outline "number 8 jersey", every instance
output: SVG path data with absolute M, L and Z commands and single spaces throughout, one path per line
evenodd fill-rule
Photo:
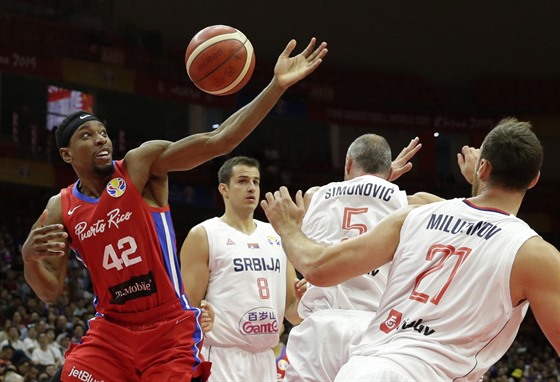
M 95 294 L 94 304 L 98 314 L 139 312 L 154 308 L 180 298 L 183 309 L 189 306 L 183 291 L 183 285 L 176 252 L 176 240 L 169 207 L 154 207 L 147 205 L 129 177 L 122 160 L 113 162 L 115 170 L 100 198 L 92 198 L 81 193 L 78 189 L 79 180 L 61 191 L 63 222 L 70 236 L 70 247 L 90 272 Z

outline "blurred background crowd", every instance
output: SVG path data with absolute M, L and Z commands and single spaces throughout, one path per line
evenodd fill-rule
M 345 150 L 349 143 L 365 132 L 385 135 L 395 155 L 417 135 L 424 147 L 413 160 L 414 169 L 396 182 L 409 193 L 425 190 L 443 197 L 469 196 L 470 188 L 458 171 L 455 155 L 464 144 L 476 146 L 501 117 L 512 116 L 532 122 L 546 152 L 540 183 L 528 193 L 519 215 L 547 240 L 558 247 L 560 243 L 560 168 L 555 164 L 560 141 L 560 35 L 555 17 L 560 11 L 560 3 L 553 1 L 509 3 L 506 8 L 491 0 L 449 4 L 434 0 L 421 3 L 348 0 L 343 7 L 332 1 L 287 2 L 272 15 L 265 4 L 243 1 L 234 8 L 228 0 L 213 2 L 209 13 L 207 4 L 174 0 L 158 6 L 143 0 L 0 0 L 0 381 L 46 381 L 64 360 L 63 353 L 72 342 L 79 342 L 94 312 L 90 281 L 84 267 L 75 260 L 71 261 L 65 294 L 55 304 L 43 304 L 24 281 L 20 248 L 30 228 L 51 195 L 74 180 L 72 170 L 61 161 L 55 148 L 53 130 L 66 114 L 76 109 L 93 111 L 109 128 L 116 160 L 147 139 L 177 139 L 196 132 L 211 130 L 237 108 L 248 102 L 271 79 L 273 62 L 292 36 L 303 46 L 313 34 L 329 43 L 330 52 L 320 69 L 288 92 L 256 131 L 231 154 L 254 156 L 262 162 L 261 194 L 286 184 L 291 191 L 342 179 Z M 184 51 L 191 37 L 204 26 L 223 23 L 240 28 L 255 46 L 257 65 L 251 81 L 239 94 L 216 98 L 202 93 L 188 80 L 184 66 Z M 189 172 L 172 174 L 170 202 L 179 244 L 192 226 L 223 211 L 215 174 L 225 158 L 218 158 Z M 560 381 L 560 361 L 529 313 L 511 350 L 484 376 L 489 381 Z M 242 9 L 252 6 L 251 18 Z M 266 219 L 259 208 L 255 217 Z

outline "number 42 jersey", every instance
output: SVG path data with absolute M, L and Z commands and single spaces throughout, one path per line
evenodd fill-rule
M 114 313 L 130 313 L 148 310 L 170 302 L 179 298 L 184 310 L 189 306 L 184 292 L 177 255 L 175 234 L 171 219 L 169 206 L 161 207 L 148 206 L 128 175 L 123 160 L 114 162 L 115 171 L 99 199 L 86 196 L 78 190 L 79 181 L 61 190 L 63 222 L 70 236 L 70 246 L 78 258 L 87 267 L 93 282 L 95 297 L 94 303 L 98 314 Z

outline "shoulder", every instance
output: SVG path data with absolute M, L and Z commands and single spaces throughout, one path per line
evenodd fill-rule
M 47 203 L 46 209 L 48 210 L 48 214 L 47 218 L 45 222 L 47 224 L 52 224 L 63 223 L 62 201 L 62 191 L 57 194 L 52 196 Z
M 123 159 L 123 162 L 128 170 L 129 174 L 134 174 L 137 172 L 149 172 L 151 165 L 162 153 L 171 143 L 170 141 L 160 140 L 152 140 L 145 142 L 138 147 L 127 152 Z
M 546 265 L 557 266 L 560 264 L 560 253 L 553 245 L 546 241 L 540 236 L 533 236 L 528 239 L 522 244 L 517 253 L 516 259 L 516 263 L 522 265 L 522 268 L 529 267 L 537 267 L 544 270 Z
M 191 228 L 188 233 L 188 237 L 197 238 L 206 238 L 207 236 L 207 229 L 208 225 L 206 224 L 210 221 L 207 221 L 200 223 Z
M 560 252 L 552 245 L 539 236 L 533 236 L 525 241 L 518 250 L 513 263 L 511 274 L 511 286 L 512 300 L 517 301 L 527 297 L 527 291 L 534 287 L 537 291 L 540 286 L 544 290 L 556 290 L 559 286 L 558 276 L 560 273 Z
M 315 186 L 310 188 L 305 192 L 304 197 L 304 205 L 306 210 L 307 210 L 310 204 L 313 197 L 321 187 L 319 186 Z

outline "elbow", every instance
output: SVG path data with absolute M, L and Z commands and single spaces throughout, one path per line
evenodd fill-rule
M 38 298 L 45 303 L 50 304 L 55 303 L 62 293 L 64 288 L 60 287 L 44 288 L 44 287 L 37 285 L 31 279 L 26 276 L 25 278 L 27 283 L 33 290 Z
M 51 304 L 55 303 L 60 295 L 60 293 L 45 291 L 36 291 L 37 297 L 42 301 L 47 304 Z
M 322 267 L 317 265 L 315 266 L 310 265 L 306 267 L 301 273 L 310 284 L 320 287 L 325 287 L 335 285 L 337 284 L 332 282 L 332 275 L 327 270 Z

